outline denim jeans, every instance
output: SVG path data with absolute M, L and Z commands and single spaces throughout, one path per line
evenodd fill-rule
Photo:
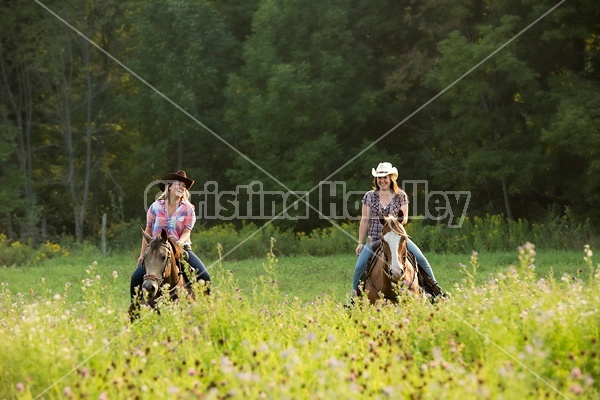
M 365 244 L 360 254 L 359 255 L 355 266 L 353 278 L 353 290 L 357 291 L 360 280 L 365 271 L 368 262 L 372 255 L 373 255 L 372 244 Z M 408 250 L 415 255 L 417 262 L 430 277 L 436 282 L 436 280 L 428 261 L 419 248 L 412 240 L 408 239 L 407 244 Z
M 437 282 L 431 267 L 430 266 L 428 261 L 418 246 L 410 239 L 408 239 L 407 244 L 407 248 L 410 252 L 414 254 L 418 264 L 430 277 L 434 282 Z
M 188 262 L 195 271 L 197 280 L 203 280 L 206 282 L 210 282 L 210 276 L 206 268 L 200 259 L 193 252 L 190 247 L 186 247 L 186 251 L 188 255 Z M 135 296 L 135 288 L 140 287 L 143 283 L 143 278 L 145 274 L 145 268 L 143 262 L 138 265 L 138 266 L 132 275 L 130 285 L 130 294 L 133 299 Z
M 356 292 L 358 288 L 361 278 L 365 271 L 367 264 L 373 253 L 372 247 L 372 243 L 366 243 L 363 247 L 359 255 L 355 266 L 353 278 L 353 290 Z

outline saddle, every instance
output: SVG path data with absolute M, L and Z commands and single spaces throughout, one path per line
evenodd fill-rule
M 429 276 L 418 263 L 414 254 L 407 250 L 407 256 L 412 265 L 417 265 L 417 275 L 420 288 L 433 299 L 438 296 L 442 295 L 442 292 L 440 288 Z M 372 247 L 373 251 L 373 255 L 369 260 L 361 281 L 362 290 L 364 291 L 364 286 L 366 281 L 366 277 L 370 274 L 376 263 L 377 259 L 383 256 L 383 248 L 381 245 L 381 239 L 374 242 Z

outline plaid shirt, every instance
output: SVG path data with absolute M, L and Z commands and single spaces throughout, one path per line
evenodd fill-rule
M 401 191 L 393 197 L 391 202 L 386 206 L 384 207 L 381 203 L 378 190 L 371 190 L 365 194 L 362 201 L 364 205 L 368 206 L 371 212 L 371 216 L 367 235 L 372 237 L 374 241 L 380 239 L 381 233 L 383 227 L 379 221 L 379 217 L 391 215 L 397 217 L 402 206 L 409 203 L 408 198 L 405 192 Z
M 150 227 L 152 231 L 152 236 L 160 235 L 162 229 L 166 230 L 168 236 L 178 240 L 183 232 L 186 228 L 192 230 L 196 220 L 194 207 L 187 201 L 181 201 L 176 211 L 169 218 L 167 215 L 167 210 L 164 198 L 153 202 L 147 213 L 147 227 Z

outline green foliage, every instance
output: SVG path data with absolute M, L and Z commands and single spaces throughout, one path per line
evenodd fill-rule
M 529 238 L 546 250 L 571 250 L 579 248 L 585 243 L 596 244 L 597 237 L 590 223 L 581 224 L 572 220 L 568 213 L 540 222 L 531 222 L 520 219 L 516 221 L 510 220 L 500 215 L 487 215 L 483 217 L 465 217 L 460 228 L 451 228 L 444 224 L 429 225 L 422 220 L 413 220 L 407 227 L 408 233 L 423 251 L 450 254 L 468 254 L 473 251 L 512 251 Z M 193 234 L 194 247 L 204 259 L 217 259 L 215 243 L 219 243 L 223 248 L 227 259 L 261 258 L 269 248 L 270 239 L 275 238 L 275 252 L 280 255 L 293 256 L 323 256 L 337 254 L 352 254 L 356 246 L 357 224 L 345 222 L 337 227 L 333 226 L 314 230 L 309 233 L 280 230 L 270 225 L 261 229 L 253 224 L 246 224 L 241 228 L 236 230 L 232 225 L 221 225 L 203 230 L 198 227 Z
M 573 250 L 581 247 L 582 243 L 597 245 L 597 237 L 589 224 L 580 224 L 571 220 L 568 213 L 561 217 L 555 217 L 544 222 L 512 221 L 498 215 L 488 215 L 484 217 L 465 217 L 460 228 L 451 228 L 444 224 L 430 225 L 421 220 L 413 220 L 407 227 L 408 233 L 425 253 L 456 254 L 468 254 L 474 251 L 512 251 L 529 238 L 545 250 Z M 192 234 L 193 250 L 204 260 L 217 260 L 222 257 L 227 260 L 260 259 L 271 249 L 271 240 L 274 240 L 273 252 L 279 256 L 297 257 L 308 256 L 318 257 L 343 254 L 347 255 L 354 254 L 358 227 L 356 223 L 345 222 L 339 225 L 315 229 L 308 233 L 277 228 L 272 223 L 263 227 L 252 224 L 244 224 L 238 230 L 232 224 L 207 227 L 197 225 Z M 8 240 L 5 235 L 0 235 L 0 266 L 21 266 L 53 258 L 60 258 L 72 255 L 79 257 L 94 254 L 100 257 L 99 249 L 91 243 L 76 244 L 72 237 L 64 236 L 56 243 L 46 242 L 40 246 Z M 116 225 L 109 231 L 109 254 L 119 255 L 125 252 L 131 255 L 133 264 L 138 253 L 141 240 L 141 220 Z
M 541 222 L 530 222 L 520 219 L 516 221 L 509 220 L 500 215 L 487 215 L 483 217 L 472 217 L 465 216 L 462 226 L 454 229 L 442 224 L 430 225 L 417 220 L 410 223 L 407 229 L 412 238 L 423 250 L 441 253 L 468 253 L 472 251 L 506 251 L 515 249 L 529 238 L 534 242 L 546 249 L 554 249 L 559 250 L 580 248 L 583 243 L 595 242 L 597 237 L 589 223 L 581 224 L 572 221 L 567 215 L 557 217 Z
M 204 181 L 221 179 L 224 175 L 221 163 L 232 157 L 230 148 L 222 145 L 219 139 L 227 131 L 222 121 L 225 85 L 230 70 L 240 62 L 239 44 L 228 29 L 224 18 L 213 1 L 179 0 L 139 2 L 139 9 L 128 15 L 128 21 L 134 28 L 132 43 L 131 65 L 156 91 L 133 81 L 135 89 L 126 93 L 123 105 L 131 117 L 127 118 L 142 143 L 152 143 L 152 146 L 135 146 L 132 157 L 135 171 L 134 178 L 146 184 L 172 170 L 185 169 L 188 175 Z M 235 16 L 236 7 L 228 3 L 227 17 Z M 248 7 L 240 4 L 241 9 Z
M 283 1 L 261 2 L 253 18 L 253 35 L 245 41 L 243 49 L 244 66 L 229 78 L 227 93 L 229 105 L 226 115 L 227 121 L 238 134 L 236 143 L 251 160 L 292 190 L 308 190 L 336 169 L 346 160 L 342 150 L 356 146 L 363 140 L 358 132 L 375 108 L 372 83 L 361 80 L 365 48 L 355 46 L 349 21 L 349 10 L 347 2 L 336 0 L 319 2 Z M 239 156 L 227 175 L 234 181 L 265 180 L 265 174 L 253 165 L 248 165 L 248 158 Z M 275 187 L 271 179 L 267 179 L 268 187 Z
M 561 198 L 569 201 L 581 208 L 588 208 L 590 218 L 597 219 L 600 215 L 594 206 L 600 199 L 600 161 L 598 157 L 600 153 L 600 129 L 598 125 L 600 101 L 597 95 L 597 86 L 581 80 L 576 76 L 569 74 L 555 79 L 551 82 L 558 105 L 556 113 L 552 118 L 548 127 L 543 129 L 542 140 L 547 146 L 547 156 L 556 161 L 552 172 L 554 179 L 554 189 Z
M 5 235 L 0 235 L 0 265 L 6 266 L 23 265 L 33 258 L 33 254 L 34 252 L 31 247 L 18 241 L 12 242 L 7 239 Z
M 130 221 L 126 221 L 120 222 L 112 226 L 108 233 L 108 237 L 110 248 L 117 251 L 135 248 L 140 246 L 142 235 L 140 230 L 145 228 L 145 221 L 137 219 L 133 219 Z
M 38 263 L 45 260 L 57 257 L 69 257 L 69 250 L 56 243 L 46 242 L 37 248 L 32 245 L 31 241 L 24 243 L 8 240 L 5 235 L 0 234 L 0 266 L 20 266 L 32 263 Z
M 69 257 L 69 252 L 58 244 L 54 243 L 46 242 L 42 244 L 39 250 L 38 249 L 34 262 L 38 262 L 42 260 L 51 258 L 56 257 Z
M 600 390 L 596 377 L 600 374 L 600 355 L 596 350 L 599 337 L 600 316 L 596 309 L 600 279 L 589 248 L 584 251 L 591 276 L 587 283 L 570 276 L 537 278 L 531 275 L 537 255 L 532 245 L 526 243 L 519 252 L 520 266 L 505 266 L 482 284 L 476 283 L 485 263 L 475 253 L 471 259 L 471 269 L 463 281 L 455 284 L 448 300 L 434 304 L 402 296 L 399 306 L 370 306 L 362 299 L 350 310 L 327 295 L 305 303 L 288 297 L 279 285 L 286 272 L 271 251 L 262 266 L 263 274 L 254 278 L 254 291 L 244 293 L 224 264 L 218 264 L 212 272 L 217 284 L 211 296 L 176 303 L 160 302 L 161 315 L 143 308 L 141 318 L 131 325 L 113 289 L 126 277 L 100 274 L 100 265 L 92 264 L 84 272 L 80 287 L 84 297 L 75 301 L 70 284 L 59 290 L 42 290 L 36 300 L 11 292 L 4 283 L 0 291 L 1 335 L 11 339 L 0 342 L 0 398 L 127 398 L 188 397 L 313 398 L 445 397 L 454 398 L 598 398 Z
M 197 228 L 192 236 L 195 251 L 206 259 L 218 259 L 216 242 L 222 247 L 224 256 L 228 259 L 260 258 L 269 250 L 272 237 L 275 242 L 274 251 L 278 254 L 289 256 L 309 255 L 320 256 L 352 252 L 356 246 L 351 239 L 356 231 L 355 224 L 345 223 L 338 228 L 332 227 L 314 230 L 309 234 L 287 230 L 282 231 L 271 224 L 261 229 L 253 224 L 244 224 L 241 228 L 236 230 L 232 225 L 220 225 L 203 230 Z
M 471 191 L 471 215 L 502 214 L 515 220 L 520 230 L 519 218 L 538 223 L 553 217 L 551 209 L 571 209 L 569 218 L 581 224 L 598 219 L 599 188 L 598 133 L 599 7 L 591 0 L 567 1 L 534 24 L 553 4 L 524 0 L 486 2 L 422 0 L 375 0 L 366 2 L 333 0 L 307 2 L 295 0 L 246 1 L 172 0 L 162 1 L 108 0 L 100 2 L 70 0 L 48 4 L 49 8 L 108 53 L 101 52 L 36 2 L 7 2 L 1 10 L 0 61 L 4 73 L 0 87 L 0 174 L 3 184 L 0 197 L 6 203 L 0 218 L 0 232 L 37 241 L 42 230 L 53 239 L 66 234 L 97 241 L 101 216 L 107 212 L 110 225 L 141 217 L 145 185 L 169 171 L 183 168 L 199 182 L 217 181 L 222 189 L 260 180 L 266 189 L 307 190 L 326 177 L 346 182 L 351 190 L 368 188 L 370 168 L 385 160 L 399 167 L 401 179 L 427 180 L 431 190 Z M 321 219 L 311 218 L 284 226 L 307 234 L 325 225 Z M 128 241 L 125 225 L 115 228 L 115 240 Z M 453 244 L 442 236 L 430 239 L 444 249 Z M 310 240 L 299 253 L 316 254 Z M 500 247 L 506 240 L 493 237 L 491 247 Z M 473 235 L 464 249 L 481 240 Z

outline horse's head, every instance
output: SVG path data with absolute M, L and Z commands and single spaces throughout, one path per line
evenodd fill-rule
M 394 280 L 399 280 L 404 273 L 404 260 L 407 248 L 406 246 L 408 236 L 404 227 L 396 217 L 390 215 L 379 221 L 383 224 L 382 235 L 384 252 L 389 252 L 390 262 L 391 260 L 390 271 L 391 275 Z
M 148 303 L 153 307 L 154 301 L 159 294 L 159 290 L 165 280 L 169 279 L 176 268 L 177 246 L 174 246 L 168 238 L 164 228 L 160 236 L 152 237 L 143 231 L 144 238 L 147 242 L 147 246 L 144 258 L 145 274 L 142 289 L 148 293 Z

